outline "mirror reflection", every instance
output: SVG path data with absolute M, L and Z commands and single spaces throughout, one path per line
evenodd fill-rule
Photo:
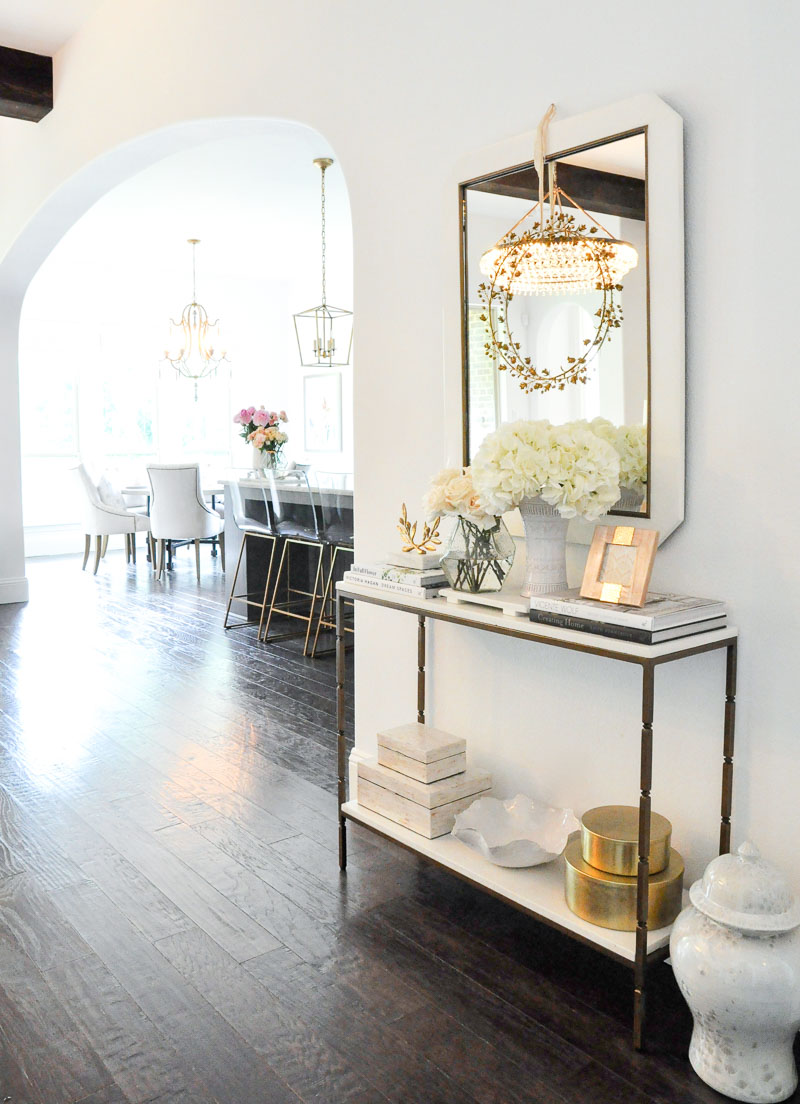
M 645 129 L 547 157 L 545 201 L 540 213 L 539 176 L 531 163 L 462 185 L 463 243 L 462 272 L 465 391 L 464 445 L 465 463 L 470 463 L 485 436 L 504 421 L 546 419 L 555 424 L 584 419 L 616 446 L 621 456 L 621 497 L 613 512 L 648 516 L 649 387 L 646 133 Z M 596 238 L 628 243 L 636 250 L 635 265 L 613 284 L 612 326 L 603 326 L 609 317 L 609 292 L 599 288 L 577 289 L 542 286 L 528 280 L 528 294 L 518 290 L 527 279 L 514 252 L 510 266 L 506 260 L 511 228 L 518 237 L 535 231 L 541 217 L 545 228 L 554 216 L 569 219 Z M 496 293 L 503 280 L 515 290 L 511 296 Z M 498 276 L 503 263 L 513 276 L 515 263 L 517 279 Z

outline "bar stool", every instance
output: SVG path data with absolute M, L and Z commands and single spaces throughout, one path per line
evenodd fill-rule
M 259 640 L 263 627 L 268 600 L 277 537 L 272 528 L 269 509 L 265 511 L 265 520 L 254 517 L 248 513 L 248 508 L 252 509 L 254 503 L 252 499 L 243 498 L 238 482 L 231 481 L 228 486 L 230 506 L 234 521 L 242 535 L 241 546 L 232 583 L 224 620 L 224 629 L 244 627 L 252 623 L 246 618 L 242 621 L 229 624 L 229 619 L 232 602 L 237 601 L 261 609 L 257 635 Z M 241 564 L 249 541 L 269 541 L 269 557 L 265 583 L 260 602 L 253 599 L 253 595 L 258 595 L 257 591 L 247 591 L 242 594 L 235 593 Z M 263 495 L 258 498 L 259 505 L 265 506 Z
M 319 472 L 320 494 L 320 503 L 322 510 L 326 543 L 330 556 L 326 581 L 311 652 L 311 658 L 316 657 L 320 632 L 324 629 L 335 630 L 333 602 L 338 557 L 350 557 L 350 564 L 354 555 L 353 510 L 353 473 Z M 344 632 L 354 633 L 354 625 L 345 623 Z M 348 607 L 352 608 L 352 603 L 347 603 Z
M 319 499 L 307 472 L 297 471 L 279 475 L 272 471 L 267 471 L 267 485 L 264 490 L 265 501 L 272 514 L 272 532 L 284 541 L 262 640 L 269 642 L 270 625 L 275 614 L 307 623 L 302 655 L 308 655 L 308 646 L 314 619 L 317 601 L 321 596 L 321 584 L 326 543 Z M 309 591 L 292 579 L 292 548 L 311 549 L 309 577 L 313 573 L 313 587 Z M 271 638 L 275 641 L 299 635 L 295 631 Z M 285 597 L 278 599 L 282 579 L 285 583 Z M 316 555 L 316 567 L 312 562 Z

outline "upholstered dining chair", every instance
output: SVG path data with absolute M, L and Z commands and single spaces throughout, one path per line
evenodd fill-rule
M 149 533 L 149 517 L 128 510 L 123 506 L 112 505 L 102 500 L 99 490 L 89 474 L 85 465 L 81 462 L 75 469 L 83 494 L 83 502 L 85 545 L 82 569 L 85 569 L 89 557 L 92 535 L 96 541 L 95 558 L 93 574 L 97 574 L 100 560 L 104 553 L 110 535 L 125 535 L 126 551 L 129 560 L 135 545 L 135 535 L 139 532 Z
M 146 468 L 151 487 L 150 529 L 152 538 L 158 545 L 157 565 L 154 558 L 154 568 L 160 581 L 164 571 L 166 545 L 168 541 L 194 542 L 197 581 L 200 582 L 200 542 L 218 537 L 223 570 L 225 570 L 223 522 L 219 515 L 205 504 L 201 484 L 199 464 L 175 464 L 151 464 Z

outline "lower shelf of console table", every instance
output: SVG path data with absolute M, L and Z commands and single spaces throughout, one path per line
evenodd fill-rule
M 539 920 L 593 947 L 625 965 L 633 967 L 636 956 L 636 933 L 610 930 L 589 923 L 571 912 L 566 903 L 564 885 L 565 878 L 563 858 L 533 868 L 513 869 L 497 866 L 471 850 L 451 835 L 428 839 L 352 801 L 347 801 L 340 810 L 344 816 L 393 841 L 475 886 Z M 647 951 L 650 962 L 661 960 L 667 956 L 671 926 L 648 931 Z
M 638 1049 L 643 1048 L 646 1007 L 646 982 L 648 967 L 668 954 L 669 928 L 648 931 L 648 884 L 654 730 L 655 670 L 665 664 L 720 650 L 726 652 L 722 744 L 722 782 L 719 809 L 720 824 L 719 853 L 730 851 L 737 654 L 737 630 L 730 627 L 649 646 L 538 624 L 483 607 L 448 603 L 444 598 L 422 599 L 391 594 L 348 583 L 336 584 L 337 755 L 340 868 L 347 868 L 346 824 L 349 819 L 415 852 L 517 908 L 633 968 L 633 1045 Z M 345 603 L 361 602 L 417 617 L 417 721 L 425 722 L 426 694 L 426 639 L 428 622 L 444 621 L 471 631 L 488 632 L 551 647 L 567 649 L 600 659 L 633 664 L 641 669 L 641 725 L 639 747 L 639 808 L 637 928 L 633 933 L 614 932 L 587 923 L 571 913 L 566 904 L 562 861 L 534 870 L 508 870 L 494 866 L 448 836 L 429 840 L 347 799 L 345 728 Z

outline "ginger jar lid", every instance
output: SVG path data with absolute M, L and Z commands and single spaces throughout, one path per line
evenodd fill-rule
M 690 900 L 698 910 L 719 923 L 745 931 L 764 933 L 789 931 L 800 926 L 800 904 L 791 892 L 787 879 L 779 869 L 762 859 L 756 846 L 748 841 L 741 845 L 736 854 L 721 855 L 709 864 L 701 880 L 695 881 L 690 890 Z

